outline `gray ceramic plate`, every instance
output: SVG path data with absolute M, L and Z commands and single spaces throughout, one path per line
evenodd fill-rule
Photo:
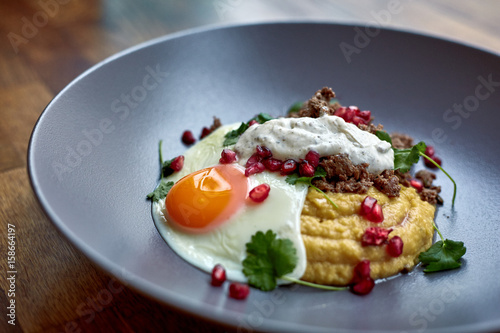
M 203 317 L 238 327 L 244 332 L 258 330 L 375 332 L 390 331 L 468 332 L 500 329 L 500 277 L 499 155 L 500 60 L 497 55 L 438 39 L 402 32 L 332 24 L 308 23 L 279 23 L 227 27 L 192 31 L 164 37 L 123 52 L 91 68 L 66 87 L 46 108 L 33 131 L 29 152 L 29 171 L 33 187 L 43 207 L 58 229 L 85 254 L 103 268 L 138 290 L 159 300 Z M 283 287 L 269 294 L 254 290 L 246 301 L 231 300 L 221 289 L 210 287 L 208 275 L 189 265 L 172 252 L 155 229 L 146 195 L 155 187 L 159 173 L 157 143 L 164 139 L 164 155 L 171 156 L 181 154 L 185 148 L 180 141 L 182 130 L 191 129 L 198 133 L 217 115 L 226 124 L 248 119 L 260 111 L 281 116 L 293 102 L 306 99 L 324 85 L 333 87 L 342 103 L 371 110 L 388 131 L 403 131 L 434 146 L 444 165 L 458 183 L 458 195 L 455 208 L 451 207 L 452 185 L 441 172 L 438 177 L 445 203 L 438 211 L 436 221 L 447 238 L 464 241 L 468 249 L 461 269 L 426 275 L 419 266 L 411 273 L 379 283 L 370 295 L 361 297 L 345 292 L 326 292 L 303 287 Z

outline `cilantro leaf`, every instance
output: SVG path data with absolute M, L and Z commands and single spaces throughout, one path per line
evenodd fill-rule
M 325 177 L 327 174 L 325 170 L 320 166 L 318 166 L 315 171 L 315 174 L 311 177 L 301 177 L 296 173 L 293 174 L 288 176 L 285 180 L 288 184 L 293 185 L 300 183 L 306 184 L 319 192 L 336 208 L 338 208 L 338 207 L 330 198 L 327 194 L 317 187 L 312 184 L 312 180 L 315 178 L 320 177 Z
M 246 244 L 247 256 L 242 262 L 244 275 L 247 276 L 249 284 L 264 291 L 273 290 L 277 285 L 277 279 L 293 271 L 297 263 L 298 259 L 295 248 L 289 239 L 277 239 L 275 234 L 272 230 L 268 230 L 265 234 L 261 231 L 252 236 L 250 242 Z
M 174 184 L 175 183 L 171 181 L 167 182 L 161 181 L 158 187 L 152 192 L 147 195 L 147 198 L 153 201 L 154 202 L 156 202 L 166 197 L 168 193 Z
M 274 119 L 273 117 L 266 113 L 259 113 L 258 115 L 253 118 L 249 120 L 249 122 L 253 120 L 254 120 L 262 124 L 270 120 Z
M 412 165 L 418 162 L 421 155 L 425 152 L 426 144 L 422 141 L 410 148 L 402 149 L 392 148 L 394 152 L 394 170 L 399 170 L 403 173 L 408 172 Z M 390 136 L 387 132 L 383 131 L 376 131 L 375 135 L 381 140 L 390 143 L 392 147 L 392 144 L 392 140 Z
M 295 103 L 291 105 L 287 112 L 288 115 L 299 112 L 301 108 L 302 108 L 305 103 L 303 102 L 295 102 Z
M 238 129 L 230 131 L 231 132 L 226 133 L 224 143 L 223 141 L 223 146 L 229 146 L 235 144 L 238 140 L 239 136 L 245 132 L 249 127 L 249 125 L 248 124 L 243 122 Z
M 421 156 L 427 159 L 443 172 L 452 182 L 454 186 L 454 190 L 452 200 L 452 206 L 454 206 L 455 199 L 456 197 L 457 187 L 456 183 L 452 177 L 438 164 L 432 159 L 429 156 L 425 155 L 426 145 L 425 143 L 421 141 L 416 145 L 410 148 L 404 149 L 399 149 L 392 147 L 394 153 L 394 170 L 398 169 L 403 173 L 407 172 L 413 164 L 417 163 L 420 157 Z M 387 132 L 383 131 L 376 131 L 375 135 L 381 140 L 389 142 L 392 146 L 392 141 L 390 136 Z
M 162 178 L 165 177 L 166 177 L 173 173 L 173 171 L 171 167 L 172 162 L 174 161 L 175 157 L 171 159 L 163 162 L 162 161 L 161 168 L 161 172 Z
M 460 258 L 467 252 L 463 242 L 445 239 L 445 241 L 441 240 L 432 245 L 426 252 L 422 252 L 419 256 L 419 260 L 426 266 L 424 270 L 426 273 L 452 269 L 457 268 L 461 266 Z
M 391 145 L 392 147 L 392 140 L 390 136 L 387 132 L 383 131 L 376 131 L 375 135 L 381 140 L 384 141 L 389 142 Z
M 321 177 L 325 177 L 327 174 L 325 170 L 320 166 L 319 165 L 316 169 L 315 174 L 311 177 L 300 177 L 299 174 L 295 173 L 291 175 L 290 175 L 284 180 L 289 184 L 294 185 L 298 183 L 302 183 L 307 184 L 310 186 L 312 185 L 312 181 L 314 178 Z
M 270 114 L 265 113 L 261 113 L 251 119 L 247 122 L 245 123 L 243 122 L 238 129 L 233 130 L 225 134 L 225 139 L 223 143 L 223 146 L 228 146 L 236 144 L 236 143 L 241 135 L 242 134 L 249 128 L 249 123 L 253 120 L 257 121 L 258 123 L 262 124 L 274 118 L 269 115 Z
M 394 168 L 395 170 L 399 169 L 402 173 L 409 171 L 412 165 L 418 162 L 420 157 L 420 154 L 425 152 L 426 144 L 422 141 L 415 145 L 411 148 L 403 149 L 399 149 L 393 148 L 394 152 Z

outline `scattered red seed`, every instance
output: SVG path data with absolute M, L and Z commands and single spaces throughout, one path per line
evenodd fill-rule
M 360 111 L 359 110 L 358 108 L 353 106 L 349 106 L 346 110 L 345 112 L 344 119 L 347 122 L 351 122 L 355 115 L 356 115 L 356 111 Z
M 366 196 L 361 205 L 361 210 L 360 214 L 364 216 L 365 215 L 369 214 L 372 211 L 373 207 L 377 202 L 378 201 L 374 198 L 369 196 Z
M 299 172 L 300 176 L 305 177 L 310 177 L 314 176 L 315 170 L 315 169 L 307 160 L 303 160 L 299 165 Z
M 262 158 L 268 158 L 272 157 L 272 153 L 270 149 L 264 146 L 262 146 L 258 145 L 256 148 L 256 153 Z
M 173 160 L 170 165 L 170 168 L 175 172 L 176 172 L 180 171 L 183 167 L 184 161 L 184 157 L 185 156 L 181 155 L 173 159 Z
M 211 130 L 209 128 L 205 127 L 203 127 L 200 137 L 200 139 L 202 139 L 211 133 Z
M 211 285 L 214 286 L 220 286 L 225 282 L 226 278 L 226 272 L 223 266 L 219 264 L 216 264 L 213 269 L 211 275 Z
M 425 156 L 426 154 L 427 156 L 432 158 L 435 154 L 435 150 L 433 146 L 426 146 L 425 152 Z
M 229 289 L 229 296 L 235 299 L 241 300 L 246 299 L 250 291 L 250 289 L 248 285 L 235 282 L 234 282 L 230 284 Z
M 272 158 L 265 159 L 261 162 L 263 163 L 267 170 L 272 171 L 277 171 L 281 169 L 283 163 L 282 161 L 271 157 Z
M 371 111 L 360 111 L 358 115 L 357 116 L 363 119 L 367 122 L 370 121 L 371 115 Z
M 352 283 L 355 283 L 366 277 L 370 277 L 370 261 L 368 260 L 363 260 L 357 264 L 354 268 L 353 273 L 353 278 Z
M 415 188 L 418 193 L 419 193 L 423 190 L 424 186 L 422 182 L 418 179 L 412 179 L 409 181 L 411 186 Z
M 373 207 L 373 208 L 370 214 L 369 214 L 365 217 L 370 221 L 375 223 L 379 223 L 383 222 L 384 218 L 382 208 L 380 204 L 376 203 Z
M 425 158 L 424 161 L 424 163 L 427 167 L 432 168 L 438 168 L 432 162 Z M 439 157 L 433 156 L 432 159 L 433 160 L 440 166 L 442 165 L 442 161 Z
M 247 168 L 254 164 L 262 161 L 262 158 L 256 153 L 254 153 L 247 161 L 245 167 L 247 167 Z
M 184 144 L 189 145 L 193 144 L 196 140 L 193 134 L 190 130 L 187 130 L 183 132 L 182 137 L 181 139 Z
M 293 173 L 297 168 L 297 164 L 298 164 L 295 160 L 291 159 L 287 160 L 282 164 L 281 170 L 281 174 L 284 175 L 289 175 Z
M 364 124 L 366 124 L 366 121 L 360 117 L 359 116 L 355 116 L 353 117 L 351 122 L 355 125 Z
M 352 292 L 359 295 L 365 295 L 371 292 L 374 286 L 374 280 L 370 276 L 370 260 L 363 260 L 356 265 L 353 270 L 353 278 L 351 282 L 351 286 L 350 287 Z
M 263 163 L 262 162 L 258 162 L 251 165 L 245 169 L 245 176 L 248 177 L 254 174 L 260 173 L 264 171 L 265 169 L 265 167 Z
M 387 253 L 391 256 L 394 257 L 399 257 L 402 253 L 404 244 L 402 240 L 399 236 L 395 236 L 390 239 L 386 248 Z
M 370 120 L 371 116 L 371 112 L 369 111 L 360 111 L 359 107 L 354 106 L 351 106 L 347 107 L 341 107 L 336 110 L 334 114 L 334 115 L 338 116 L 342 118 L 347 122 L 348 122 L 352 123 L 356 125 L 363 124 L 368 124 Z
M 363 200 L 363 201 L 361 205 L 360 214 L 362 216 L 371 222 L 378 223 L 382 222 L 384 219 L 382 208 L 380 204 L 378 204 L 376 199 L 372 197 L 368 196 Z
M 252 126 L 256 124 L 259 124 L 259 122 L 255 120 L 251 120 L 248 124 L 250 126 Z
M 306 154 L 305 159 L 307 161 L 315 168 L 319 165 L 319 162 L 320 156 L 318 152 L 311 150 Z
M 365 230 L 365 231 L 362 237 L 362 246 L 371 246 L 369 245 L 379 246 L 383 244 L 387 241 L 389 233 L 394 229 L 388 229 L 376 227 L 370 227 Z
M 249 196 L 252 201 L 259 203 L 264 201 L 268 196 L 270 191 L 270 187 L 268 184 L 264 183 L 259 185 L 254 188 L 249 192 Z
M 374 280 L 370 277 L 366 277 L 357 283 L 351 286 L 351 291 L 356 294 L 360 295 L 364 295 L 369 294 L 372 290 L 374 288 L 375 284 Z
M 237 159 L 236 152 L 233 151 L 229 149 L 223 149 L 222 153 L 221 154 L 221 158 L 219 159 L 219 163 L 224 164 L 229 164 L 235 162 L 236 162 Z

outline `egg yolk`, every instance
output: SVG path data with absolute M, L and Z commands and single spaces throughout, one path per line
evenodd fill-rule
M 241 168 L 234 164 L 226 164 L 203 169 L 192 173 L 179 180 L 170 190 L 165 200 L 167 216 L 170 222 L 187 231 L 199 233 L 208 231 L 227 220 L 239 210 L 244 203 L 248 192 L 248 179 Z

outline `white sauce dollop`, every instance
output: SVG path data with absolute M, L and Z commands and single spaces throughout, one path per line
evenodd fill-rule
M 314 150 L 322 156 L 336 155 L 342 153 L 348 154 L 351 161 L 355 164 L 369 163 L 368 171 L 377 175 L 385 170 L 394 168 L 394 154 L 389 143 L 378 138 L 374 135 L 360 129 L 352 123 L 346 123 L 341 117 L 326 115 L 316 118 L 282 118 L 270 120 L 263 124 L 250 126 L 240 137 L 234 148 L 239 155 L 239 163 L 244 165 L 250 156 L 255 153 L 255 149 L 257 145 L 265 146 L 271 150 L 274 158 L 283 160 L 288 159 L 302 160 L 309 150 Z

